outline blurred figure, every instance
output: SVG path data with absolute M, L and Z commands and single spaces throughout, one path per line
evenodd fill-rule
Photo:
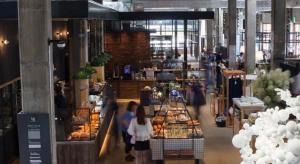
M 238 61 L 239 67 L 237 68 L 241 70 L 244 69 L 244 65 L 245 59 L 244 58 L 244 54 L 245 53 L 241 52 L 239 58 L 238 56 Z
M 66 124 L 71 115 L 68 111 L 67 106 L 67 102 L 66 98 L 63 93 L 62 88 L 59 84 L 56 84 L 54 89 L 55 91 L 54 104 L 55 102 L 55 113 L 56 131 L 56 136 L 58 141 L 64 141 L 66 138 L 66 128 L 65 124 Z
M 216 54 L 216 59 L 214 60 L 218 63 L 221 63 L 223 60 L 223 54 L 220 52 L 218 52 L 217 56 Z
M 208 56 L 207 58 L 208 60 L 206 64 L 205 63 L 206 71 L 206 86 L 212 85 L 215 82 L 211 79 L 213 79 L 212 76 L 213 67 L 215 60 L 215 55 L 209 51 L 207 51 L 207 56 Z
M 130 142 L 130 141 L 132 137 L 127 131 L 129 127 L 129 125 L 131 121 L 135 116 L 138 105 L 136 102 L 132 101 L 131 101 L 128 103 L 127 110 L 123 115 L 121 118 L 121 123 L 122 137 L 125 144 L 125 154 L 126 152 L 125 160 L 128 161 L 132 161 L 136 158 L 135 157 L 131 155 L 131 151 L 133 146 Z
M 119 118 L 119 107 L 117 103 L 114 99 L 110 99 L 110 97 L 107 102 L 107 107 L 108 109 L 106 110 L 111 110 L 115 113 L 115 117 L 113 121 L 113 128 L 112 128 L 114 139 L 115 137 L 115 148 L 118 148 L 119 147 L 120 137 L 120 131 L 118 122 Z
M 193 83 L 192 89 L 193 95 L 193 99 L 192 103 L 196 116 L 197 121 L 199 118 L 201 107 L 202 106 L 206 104 L 205 90 L 203 85 L 199 83 L 195 83 L 194 85 Z

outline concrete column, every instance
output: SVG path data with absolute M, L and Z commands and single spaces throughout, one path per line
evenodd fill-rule
M 214 24 L 214 20 L 210 19 L 208 20 L 206 20 L 206 32 L 207 46 L 207 50 L 211 51 L 212 52 L 214 48 L 213 38 Z M 211 9 L 207 9 L 207 11 L 214 11 Z
M 87 33 L 88 28 L 88 24 L 87 20 L 72 20 L 72 35 L 70 39 L 70 79 L 72 79 L 75 73 L 76 74 L 80 69 L 80 68 L 85 67 L 85 66 L 88 61 L 88 31 Z
M 187 73 L 188 63 L 187 63 L 188 61 L 187 52 L 188 54 L 187 49 L 187 32 L 188 20 L 184 20 L 184 55 L 183 70 L 184 70 L 183 73 L 183 78 L 186 79 L 187 79 L 188 74 Z
M 77 19 L 79 20 L 72 20 L 72 31 L 70 41 L 70 79 L 73 79 L 74 75 L 81 70 L 79 69 L 85 67 L 87 62 L 88 62 L 88 24 L 87 20 L 81 20 Z M 81 107 L 86 101 L 88 97 L 88 81 L 86 80 L 71 80 L 71 85 L 73 89 L 74 87 L 74 91 L 71 98 L 69 98 L 73 101 L 72 104 L 75 104 L 75 107 Z
M 26 113 L 45 113 L 49 114 L 50 135 L 51 154 L 52 164 L 56 164 L 56 143 L 55 126 L 54 115 L 55 117 L 54 108 L 53 71 L 52 48 L 49 49 L 48 41 L 52 36 L 51 6 L 51 0 L 19 0 L 18 2 L 19 20 L 18 18 L 19 32 L 20 56 L 20 66 L 22 89 L 22 110 Z
M 224 31 L 223 24 L 224 19 L 223 16 L 223 10 L 224 9 L 220 8 L 216 10 L 218 10 L 218 35 L 217 33 L 218 37 L 218 42 L 219 46 L 224 46 L 224 38 L 223 29 Z
M 228 0 L 228 48 L 229 66 L 231 68 L 235 68 L 236 62 L 236 55 L 237 57 L 236 50 L 236 39 L 237 21 L 237 1 L 235 0 Z
M 272 58 L 271 62 L 272 68 L 275 68 L 279 66 L 280 62 L 284 60 L 286 52 L 286 21 L 287 23 L 286 14 L 286 0 L 272 0 L 272 10 L 271 15 L 272 29 L 271 36 Z
M 199 44 L 195 45 L 194 54 L 195 52 L 195 57 L 198 61 L 200 54 L 200 48 L 201 46 L 200 41 L 200 37 L 201 31 L 200 33 L 200 28 L 201 24 L 200 26 L 200 21 L 199 19 L 196 23 L 196 26 L 198 29 L 197 33 L 196 31 L 195 41 Z
M 245 22 L 246 20 L 245 43 L 246 50 L 245 57 L 245 68 L 247 73 L 253 73 L 253 72 L 255 68 L 255 64 L 256 40 L 256 0 L 246 0 L 245 3 L 245 16 L 246 14 Z
M 214 46 L 218 47 L 219 43 L 219 10 L 220 9 L 216 8 L 214 13 L 215 13 L 214 23 L 215 21 L 214 25 L 215 23 L 215 30 L 214 28 L 215 36 L 215 43 L 216 45 Z

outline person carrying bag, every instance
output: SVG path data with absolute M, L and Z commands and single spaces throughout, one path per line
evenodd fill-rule
M 153 129 L 149 118 L 145 118 L 145 112 L 144 107 L 140 105 L 137 109 L 136 116 L 137 117 L 131 120 L 131 121 L 127 132 L 132 136 L 131 140 L 131 144 L 134 144 L 134 148 L 136 153 L 136 164 L 150 164 L 151 162 L 150 140 L 150 139 L 153 134 Z

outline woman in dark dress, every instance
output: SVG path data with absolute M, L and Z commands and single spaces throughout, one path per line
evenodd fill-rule
M 192 104 L 195 111 L 197 121 L 199 118 L 201 105 L 202 106 L 206 104 L 206 99 L 205 95 L 204 86 L 199 83 L 195 83 L 192 87 L 193 96 L 193 100 Z

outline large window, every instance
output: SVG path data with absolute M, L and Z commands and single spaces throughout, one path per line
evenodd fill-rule
M 183 59 L 184 51 L 184 20 L 150 20 L 148 21 L 136 21 L 132 23 L 132 26 L 136 28 L 142 28 L 147 29 L 151 31 L 150 38 L 151 49 L 152 59 L 157 59 L 174 58 Z M 199 55 L 199 20 L 187 20 L 187 55 L 189 60 L 197 60 Z
M 287 58 L 300 58 L 300 24 L 294 24 L 291 28 L 291 33 L 290 31 L 287 35 Z

